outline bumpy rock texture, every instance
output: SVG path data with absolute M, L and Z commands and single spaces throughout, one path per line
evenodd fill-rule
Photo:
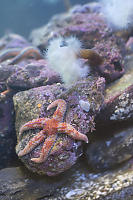
M 66 91 L 66 90 L 63 86 L 59 84 L 32 89 L 28 91 L 17 93 L 14 97 L 14 102 L 16 114 L 16 126 L 18 138 L 19 143 L 17 147 L 17 152 L 24 148 L 25 145 L 29 140 L 35 134 L 36 130 L 27 131 L 26 135 L 19 140 L 19 130 L 22 125 L 28 121 L 40 117 L 49 117 L 53 115 L 53 111 L 47 112 L 46 109 L 49 104 L 59 97 L 61 98 L 61 93 L 67 103 L 68 108 L 66 114 L 65 121 L 73 126 L 79 131 L 84 134 L 87 134 L 93 130 L 95 126 L 94 119 L 97 112 L 99 112 L 100 108 L 103 102 L 104 79 L 100 78 L 95 80 L 91 79 L 85 79 L 76 84 L 76 86 L 71 87 L 71 89 Z M 60 173 L 71 167 L 83 153 L 83 150 L 80 141 L 75 141 L 71 138 L 64 134 L 59 134 L 54 146 L 47 160 L 43 163 L 37 164 L 31 161 L 31 157 L 38 157 L 42 146 L 42 143 L 35 148 L 32 152 L 22 157 L 21 159 L 26 165 L 30 169 L 35 172 L 45 174 L 52 176 Z M 80 106 L 79 101 L 81 99 L 88 102 L 90 107 L 89 113 L 83 110 L 85 109 Z
M 87 153 L 87 158 L 89 166 L 90 166 L 95 170 L 103 171 L 109 169 L 113 168 L 130 159 L 133 155 L 133 129 L 132 127 L 128 127 L 121 130 L 118 129 L 114 131 L 111 129 L 115 129 L 112 127 L 109 128 L 113 131 L 110 131 L 113 136 L 105 139 L 102 138 L 91 143 L 87 148 L 86 155 Z M 109 135 L 109 130 L 104 127 L 102 131 L 103 131 L 105 135 Z M 100 131 L 99 133 L 96 134 L 100 134 Z M 121 128 L 121 123 L 120 126 Z
M 121 169 L 116 169 L 112 171 L 108 171 L 103 173 L 88 173 L 88 170 L 81 165 L 76 166 L 76 167 L 72 170 L 77 172 L 72 174 L 71 175 L 67 181 L 67 185 L 66 183 L 62 188 L 58 190 L 58 192 L 53 194 L 49 199 L 52 200 L 57 200 L 55 199 L 62 200 L 73 200 L 77 199 L 86 200 L 97 200 L 95 199 L 101 200 L 105 199 L 106 200 L 114 199 L 119 200 L 132 200 L 133 196 L 133 174 L 132 163 L 131 163 L 126 166 L 121 167 Z M 43 198 L 43 200 L 47 200 L 48 198 Z
M 16 53 L 13 55 L 14 48 L 15 49 L 19 50 L 18 49 L 22 50 L 26 47 L 32 47 L 32 45 L 22 37 L 18 35 L 13 34 L 9 34 L 0 40 L 1 42 L 0 62 L 1 62 L 0 67 L 0 92 L 4 91 L 7 87 L 14 90 L 15 91 L 25 90 L 30 88 L 39 87 L 39 86 L 52 84 L 57 82 L 61 82 L 59 75 L 49 68 L 47 63 L 44 59 L 41 59 L 37 61 L 35 59 L 31 58 L 29 60 L 28 55 L 25 54 L 25 55 L 22 60 L 20 60 L 16 65 L 10 64 L 10 61 L 14 58 Z M 40 52 L 40 57 L 41 55 L 43 57 Z
M 50 85 L 57 82 L 61 82 L 59 75 L 49 68 L 48 68 L 47 64 L 45 60 L 39 60 L 37 61 L 33 60 L 29 60 L 31 61 L 27 63 L 23 63 L 23 66 L 20 65 L 16 66 L 16 68 L 14 72 L 7 80 L 7 86 L 15 90 L 21 90 L 28 89 L 41 86 L 44 85 Z
M 97 4 L 93 8 L 88 6 L 80 7 L 77 9 L 70 10 L 68 13 L 64 14 L 57 15 L 52 18 L 48 24 L 32 32 L 30 37 L 34 45 L 38 47 L 43 50 L 47 48 L 49 41 L 54 38 L 59 36 L 68 37 L 73 35 L 79 39 L 83 43 L 83 47 L 89 49 L 95 49 L 99 54 L 99 55 L 103 57 L 104 61 L 100 66 L 97 66 L 96 71 L 100 73 L 100 75 L 104 76 L 108 82 L 112 81 L 122 76 L 124 72 L 123 59 L 123 53 L 125 53 L 125 45 L 123 41 L 119 36 L 115 35 L 110 27 L 106 23 L 102 14 L 97 12 Z
M 20 199 L 27 200 L 34 200 L 49 196 L 54 193 L 55 190 L 63 185 L 65 181 L 66 180 L 62 178 L 64 177 L 58 177 L 51 179 L 47 177 L 39 176 L 34 175 L 27 170 L 23 167 L 14 167 L 10 168 L 7 168 L 0 171 L 0 181 L 1 179 L 0 186 L 0 199 L 3 200 L 11 199 L 16 200 Z
M 103 107 L 99 115 L 98 117 L 97 115 L 97 121 L 100 123 L 105 122 L 105 121 L 109 123 L 120 121 L 132 120 L 133 118 L 133 99 L 132 101 L 133 93 L 133 78 L 132 80 L 133 72 L 132 66 L 133 62 L 133 56 L 131 55 L 132 56 L 128 56 L 126 60 L 126 71 L 124 75 L 122 77 L 111 84 L 107 86 L 105 93 L 105 102 Z
M 8 34 L 6 35 L 0 39 L 0 49 L 5 50 L 5 49 L 16 48 L 23 48 L 29 46 L 30 43 L 23 37 L 19 35 L 15 34 Z
M 104 16 L 101 12 L 99 3 L 94 3 L 73 7 L 69 12 L 53 17 L 47 25 L 31 33 L 31 39 L 34 45 L 38 47 L 43 51 L 47 48 L 49 41 L 54 38 L 60 36 L 68 37 L 73 35 L 83 42 L 83 48 L 87 48 L 95 50 L 103 59 L 103 63 L 90 69 L 92 77 L 88 77 L 75 83 L 71 88 L 65 88 L 60 79 L 58 74 L 49 69 L 47 62 L 43 58 L 39 50 L 42 59 L 37 61 L 32 57 L 25 57 L 15 65 L 10 62 L 15 57 L 10 54 L 10 50 L 13 51 L 17 46 L 20 50 L 32 45 L 23 38 L 15 34 L 8 34 L 0 40 L 0 93 L 9 88 L 14 89 L 12 94 L 17 93 L 14 97 L 14 102 L 16 117 L 16 128 L 18 143 L 16 150 L 17 153 L 24 148 L 29 140 L 40 131 L 39 129 L 27 131 L 19 138 L 19 128 L 28 121 L 34 119 L 41 117 L 47 117 L 51 118 L 56 108 L 47 111 L 47 106 L 55 100 L 61 98 L 65 100 L 67 104 L 67 111 L 64 116 L 64 121 L 72 125 L 77 130 L 85 134 L 89 137 L 89 144 L 84 146 L 82 142 L 74 140 L 65 134 L 59 134 L 54 146 L 51 151 L 46 162 L 39 164 L 32 162 L 30 158 L 39 157 L 41 148 L 43 143 L 39 144 L 33 151 L 21 158 L 21 160 L 29 170 L 23 167 L 17 167 L 4 169 L 0 170 L 0 199 L 5 200 L 12 199 L 16 200 L 21 199 L 63 200 L 70 199 L 93 200 L 93 199 L 106 200 L 133 200 L 133 194 L 133 130 L 132 126 L 133 112 L 133 71 L 132 38 L 126 43 L 129 36 L 132 36 L 132 30 L 124 30 L 114 33 L 104 20 Z M 0 101 L 0 168 L 6 167 L 12 165 L 22 166 L 21 162 L 14 164 L 15 146 L 16 140 L 14 126 L 14 110 L 12 102 L 12 96 L 8 96 Z M 105 82 L 104 78 L 99 78 L 99 75 L 105 77 L 106 81 L 106 85 L 105 98 L 103 95 Z M 124 63 L 125 49 L 125 45 L 127 52 L 131 55 L 126 57 Z M 87 153 L 78 162 L 76 161 L 83 153 Z M 28 90 L 23 92 L 16 93 L 20 90 Z M 31 171 L 41 174 L 40 175 L 30 172 Z M 107 83 L 114 81 L 111 85 Z M 5 53 L 9 56 L 4 57 Z M 47 177 L 57 175 L 56 177 Z
M 15 128 L 14 123 L 15 119 L 13 105 L 12 99 L 8 98 L 4 101 L 0 102 L 0 169 L 8 166 L 12 165 L 15 159 L 16 154 L 15 153 L 15 147 L 16 141 Z

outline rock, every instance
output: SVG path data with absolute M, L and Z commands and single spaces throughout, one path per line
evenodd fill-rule
M 102 173 L 97 173 L 99 174 L 89 172 L 85 166 L 83 161 L 72 167 L 72 169 L 65 173 L 59 176 L 54 177 L 40 176 L 34 174 L 30 172 L 23 167 L 19 167 L 7 168 L 0 170 L 0 199 L 5 200 L 11 199 L 16 200 L 20 199 L 27 200 L 34 200 L 38 199 L 47 200 L 54 200 L 79 199 L 83 200 L 94 199 L 103 199 L 107 200 L 111 199 L 126 200 L 131 200 L 133 196 L 133 176 L 132 163 L 128 163 L 119 169 Z
M 86 13 L 91 12 L 91 13 L 95 12 L 96 13 L 100 13 L 101 11 L 101 4 L 97 2 L 92 2 L 82 5 L 76 5 L 70 9 L 70 12 L 75 13 Z
M 0 52 L 0 92 L 2 92 L 7 89 L 12 89 L 17 92 L 17 91 L 31 88 L 36 87 L 43 85 L 47 85 L 52 84 L 57 82 L 61 82 L 59 75 L 49 68 L 48 65 L 44 59 L 40 59 L 39 58 L 39 57 L 33 59 L 34 55 L 31 55 L 31 53 L 35 54 L 40 55 L 40 58 L 44 57 L 40 54 L 39 49 L 37 52 L 37 48 L 31 46 L 31 44 L 27 42 L 24 38 L 18 35 L 14 34 L 9 34 L 2 38 L 1 37 L 0 44 L 1 45 Z M 10 64 L 12 63 L 12 59 L 17 59 L 17 56 L 22 58 L 16 63 L 14 64 Z M 34 59 L 39 59 L 38 62 Z M 0 101 L 1 99 L 1 93 L 0 95 Z M 25 51 L 25 47 L 27 47 L 26 49 Z
M 104 59 L 104 62 L 94 70 L 98 71 L 101 76 L 105 77 L 107 83 L 112 82 L 117 79 L 121 77 L 125 72 L 125 68 L 123 64 L 123 58 L 119 49 L 118 48 L 117 44 L 116 44 L 111 41 L 100 41 L 96 43 L 94 48 L 99 55 Z
M 123 129 L 125 130 L 121 130 L 113 131 L 110 126 L 111 131 L 113 135 L 112 137 L 105 139 L 97 140 L 94 142 L 93 142 L 87 147 L 86 154 L 89 166 L 91 166 L 93 170 L 97 170 L 102 171 L 109 169 L 114 168 L 127 160 L 128 160 L 133 157 L 133 127 L 128 127 Z M 103 129 L 107 136 L 109 127 L 108 128 L 107 130 Z
M 51 69 L 49 68 L 45 60 L 42 59 L 42 60 L 35 61 L 37 60 L 30 60 L 30 62 L 23 61 L 23 63 L 20 63 L 16 65 L 11 65 L 1 64 L 0 67 L 0 80 L 2 84 L 1 92 L 5 90 L 6 86 L 7 87 L 11 89 L 15 92 L 32 88 L 37 87 L 44 85 L 50 85 L 54 83 L 61 82 L 61 79 L 59 75 Z
M 4 82 L 0 82 L 0 92 L 4 91 L 5 89 L 6 91 L 6 84 L 5 86 Z
M 59 97 L 57 98 L 62 98 L 66 100 L 69 106 L 68 109 L 66 117 L 66 121 L 70 124 L 74 124 L 74 125 L 78 131 L 87 135 L 94 130 L 95 130 L 95 117 L 100 111 L 103 104 L 104 96 L 105 79 L 103 78 L 94 78 L 90 77 L 88 78 L 75 83 L 73 86 L 62 94 L 57 96 Z M 89 110 L 86 111 L 86 104 L 90 105 L 89 106 Z M 81 106 L 81 101 L 84 101 L 84 107 L 82 104 Z
M 3 96 L 1 99 L 1 93 L 0 96 L 0 159 L 0 169 L 6 167 L 7 167 L 13 164 L 16 158 L 15 148 L 16 138 L 14 124 L 14 109 L 12 100 L 10 95 L 3 99 Z M 7 55 L 8 50 L 10 51 L 11 49 L 18 48 L 23 48 L 29 45 L 29 43 L 22 37 L 16 34 L 8 34 L 6 35 L 0 39 L 0 62 L 4 56 L 5 55 Z M 11 75 L 16 72 L 16 66 L 5 64 L 7 63 L 0 63 L 0 93 L 7 89 L 7 82 L 6 82 Z M 12 94 L 13 96 L 13 91 Z
M 60 177 L 58 177 L 51 179 L 47 177 L 42 176 L 38 176 L 34 175 L 28 171 L 23 167 L 14 167 L 12 168 L 6 168 L 2 170 L 0 170 L 0 181 L 1 179 L 0 186 L 0 199 L 4 200 L 11 199 L 16 200 L 20 199 L 27 200 L 34 200 L 49 196 L 55 192 L 56 192 L 57 188 L 59 188 L 65 181 L 65 176 L 64 178 Z
M 48 66 L 45 60 L 41 60 L 35 61 L 37 60 L 32 60 L 28 63 L 27 63 L 22 67 L 18 66 L 17 68 L 16 66 L 16 70 L 7 80 L 7 84 L 9 88 L 21 90 L 28 89 L 45 85 L 50 85 L 54 83 L 61 82 L 61 80 L 59 74 L 58 74 L 48 67 Z
M 45 85 L 53 84 L 54 83 L 61 82 L 61 80 L 60 76 L 51 69 L 49 68 L 47 62 L 43 59 L 36 58 L 40 60 L 35 60 L 34 55 L 30 55 L 31 53 L 40 55 L 40 58 L 44 58 L 43 57 L 37 48 L 33 47 L 33 50 L 31 44 L 25 40 L 22 36 L 15 34 L 9 34 L 0 39 L 0 45 L 1 46 L 0 51 L 0 92 L 2 92 L 6 89 L 12 89 L 17 92 L 18 91 L 40 86 Z M 11 65 L 13 59 L 17 58 L 20 54 L 22 58 L 16 63 Z M 30 53 L 24 53 L 25 47 L 30 48 L 31 48 L 29 52 Z M 30 57 L 27 56 L 32 56 Z
M 65 37 L 74 36 L 78 38 L 83 44 L 84 48 L 96 50 L 103 59 L 105 61 L 101 65 L 96 67 L 93 71 L 97 71 L 100 75 L 105 77 L 108 83 L 109 82 L 113 81 L 122 76 L 124 72 L 123 58 L 125 54 L 125 44 L 121 37 L 117 36 L 107 24 L 104 19 L 104 16 L 100 13 L 97 12 L 97 9 L 92 9 L 93 6 L 86 5 L 80 6 L 76 9 L 77 8 L 71 10 L 67 13 L 54 16 L 47 25 L 44 26 L 31 32 L 30 38 L 33 44 L 38 47 L 42 50 L 46 49 L 48 45 L 48 42 L 54 38 L 62 36 Z M 93 7 L 96 8 L 96 6 Z
M 126 49 L 128 52 L 128 53 L 132 54 L 133 52 L 133 37 L 129 37 L 128 41 L 126 43 Z
M 15 66 L 11 66 L 3 64 L 0 64 L 0 80 L 1 82 L 6 84 L 6 80 L 11 76 L 11 74 L 15 73 L 16 69 L 16 67 Z
M 63 36 L 66 37 L 73 35 L 75 36 L 84 43 L 84 47 L 87 48 L 93 48 L 97 42 L 101 41 L 99 40 L 105 41 L 111 39 L 117 44 L 116 42 L 116 38 L 117 38 L 119 42 L 120 38 L 119 37 L 114 38 L 114 35 L 112 39 L 112 37 L 113 33 L 111 28 L 109 27 L 108 26 L 104 20 L 104 18 L 99 14 L 94 12 L 90 12 L 89 10 L 84 13 L 80 12 L 81 9 L 85 7 L 85 5 L 83 5 L 80 9 L 78 13 L 78 11 L 74 12 L 69 12 L 57 15 L 52 18 L 49 22 L 49 23 L 40 28 L 36 29 L 31 32 L 30 38 L 33 44 L 34 45 L 42 49 L 46 48 L 48 44 L 48 41 L 55 37 Z
M 30 169 L 34 172 L 42 174 L 46 174 L 50 176 L 56 175 L 64 171 L 72 166 L 76 161 L 78 157 L 82 154 L 82 150 L 80 147 L 81 143 L 80 142 L 76 144 L 72 139 L 66 136 L 62 137 L 62 135 L 61 134 L 58 138 L 50 155 L 46 162 L 38 164 L 35 163 L 31 161 L 31 157 L 36 157 L 39 153 L 42 147 L 43 143 L 42 143 L 36 147 L 33 151 L 25 156 L 21 157 L 21 159 L 29 169 Z M 49 116 L 46 111 L 46 109 L 50 102 L 54 101 L 56 98 L 57 94 L 59 95 L 63 90 L 64 92 L 64 87 L 60 85 L 53 85 L 51 86 L 46 86 L 38 88 L 31 89 L 31 90 L 20 93 L 17 93 L 14 97 L 14 102 L 16 113 L 16 126 L 18 138 L 19 140 L 19 132 L 18 132 L 21 126 L 26 122 L 30 120 L 35 119 L 39 117 L 44 117 Z M 26 134 L 26 137 L 23 137 L 17 147 L 17 153 L 22 149 L 29 140 L 35 133 L 33 129 Z M 48 114 L 52 113 L 51 116 L 53 115 L 53 111 Z M 25 107 L 21 105 L 26 105 Z M 36 131 L 37 132 L 39 132 L 39 130 Z
M 123 200 L 131 200 L 133 196 L 133 174 L 132 163 L 123 166 L 123 167 L 110 171 L 102 173 L 89 173 L 88 169 L 86 169 L 82 161 L 81 160 L 82 164 L 79 165 L 75 167 L 75 171 L 73 168 L 73 173 L 69 178 L 66 183 L 62 188 L 58 190 L 58 193 L 55 193 L 48 198 L 48 197 L 41 199 L 44 200 L 73 200 L 77 199 L 86 200 L 97 200 L 95 199 L 102 200 L 108 200 L 112 199 Z
M 128 56 L 126 62 L 126 73 L 118 80 L 114 82 L 108 86 L 107 87 L 105 92 L 105 96 L 104 105 L 96 119 L 97 123 L 101 124 L 105 124 L 105 122 L 109 123 L 121 121 L 132 120 L 133 116 L 133 100 L 132 102 L 133 94 L 133 78 L 132 80 L 133 72 L 132 66 L 133 62 L 133 56 Z
M 39 117 L 48 117 L 53 115 L 53 111 L 47 112 L 46 109 L 48 105 L 56 99 L 63 98 L 67 103 L 67 110 L 66 115 L 64 120 L 68 123 L 72 125 L 77 130 L 84 134 L 87 134 L 93 130 L 95 126 L 94 119 L 97 112 L 99 112 L 103 102 L 103 98 L 104 84 L 105 82 L 103 78 L 99 78 L 95 80 L 94 81 L 92 78 L 79 81 L 76 85 L 67 90 L 61 84 L 57 84 L 49 86 L 45 86 L 18 93 L 14 97 L 14 103 L 16 115 L 16 126 L 18 141 L 19 142 L 16 149 L 17 153 L 24 148 L 26 144 L 38 130 L 32 130 L 28 131 L 19 139 L 19 130 L 21 126 L 30 120 L 35 119 Z M 83 147 L 81 142 L 74 140 L 70 137 L 65 134 L 58 134 L 58 137 L 56 141 L 54 146 L 51 151 L 50 154 L 45 162 L 38 164 L 31 161 L 31 157 L 38 157 L 39 154 L 42 147 L 42 143 L 40 144 L 28 154 L 22 157 L 21 158 L 25 165 L 34 172 L 41 174 L 46 174 L 49 176 L 54 176 L 68 169 L 75 164 L 78 158 L 82 155 L 83 151 Z M 89 101 L 90 107 L 90 111 L 86 112 L 79 104 L 79 100 Z
M 15 160 L 16 156 L 15 149 L 16 139 L 14 123 L 14 118 L 13 103 L 11 99 L 10 98 L 6 98 L 6 100 L 1 102 L 0 103 L 0 169 L 6 167 L 10 166 Z
M 9 33 L 11 34 L 6 34 L 5 36 L 0 39 L 0 50 L 14 48 L 23 48 L 29 46 L 29 42 L 23 37 L 17 34 L 15 34 Z

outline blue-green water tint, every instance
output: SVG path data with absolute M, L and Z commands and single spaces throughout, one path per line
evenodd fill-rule
M 64 12 L 66 9 L 64 4 L 64 0 L 1 0 L 0 3 L 0 37 L 4 35 L 7 32 L 12 32 L 28 37 L 29 34 L 31 30 L 41 26 L 45 24 L 49 21 L 52 16 L 58 13 Z M 71 4 L 71 5 L 88 3 L 91 0 L 70 0 Z

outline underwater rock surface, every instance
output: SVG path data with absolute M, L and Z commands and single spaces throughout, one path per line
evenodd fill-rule
M 49 104 L 59 97 L 61 93 L 64 100 L 66 100 L 68 108 L 66 113 L 65 120 L 68 123 L 72 125 L 75 129 L 84 134 L 87 134 L 92 131 L 95 127 L 94 118 L 97 112 L 99 112 L 103 102 L 104 81 L 103 77 L 95 80 L 89 79 L 85 79 L 76 84 L 76 86 L 70 88 L 67 93 L 63 85 L 57 84 L 50 86 L 44 86 L 37 88 L 31 89 L 27 91 L 17 93 L 13 98 L 14 99 L 14 103 L 16 115 L 16 128 L 17 132 L 18 144 L 16 149 L 17 153 L 24 147 L 27 143 L 39 130 L 33 130 L 27 131 L 23 137 L 19 139 L 19 130 L 22 125 L 30 120 L 35 119 L 39 117 L 49 117 L 49 113 L 52 118 L 53 111 L 47 112 L 46 109 Z M 66 170 L 76 163 L 77 159 L 82 155 L 83 149 L 80 141 L 75 141 L 70 137 L 64 134 L 58 134 L 58 137 L 53 148 L 52 149 L 50 154 L 45 162 L 38 164 L 30 160 L 33 157 L 38 157 L 40 153 L 42 147 L 42 143 L 37 146 L 29 153 L 21 158 L 25 165 L 34 172 L 42 174 L 46 174 L 52 176 L 56 175 Z M 90 110 L 89 112 L 84 111 L 82 107 L 80 107 L 79 102 L 80 98 L 84 100 L 89 102 Z
M 133 157 L 133 127 L 129 127 L 122 130 L 121 131 L 119 130 L 114 132 L 112 129 L 112 132 L 113 136 L 107 139 L 102 139 L 91 143 L 87 148 L 86 153 L 89 166 L 90 166 L 95 170 L 103 171 L 109 169 L 113 168 L 128 160 Z M 104 131 L 108 133 L 108 129 Z
M 16 34 L 8 34 L 0 40 L 1 49 L 0 50 L 0 92 L 4 92 L 7 88 L 12 95 L 11 96 L 18 91 L 24 90 L 45 85 L 50 85 L 54 83 L 61 82 L 61 80 L 59 74 L 55 72 L 51 69 L 48 66 L 47 62 L 43 58 L 43 56 L 39 50 L 22 37 Z M 0 93 L 0 102 L 2 98 L 3 100 L 3 98 Z
M 13 163 L 16 158 L 15 148 L 16 142 L 16 137 L 14 124 L 15 118 L 14 114 L 13 103 L 12 99 L 8 98 L 4 101 L 0 102 L 0 169 L 6 167 L 7 167 L 13 164 Z
M 20 199 L 27 200 L 35 200 L 39 198 L 47 197 L 54 193 L 56 189 L 60 187 L 64 184 L 65 181 L 66 180 L 61 177 L 58 177 L 51 179 L 45 176 L 45 177 L 38 176 L 34 175 L 27 170 L 23 167 L 14 167 L 10 168 L 6 168 L 2 170 L 0 170 L 0 181 L 1 179 L 0 186 L 0 199 L 4 200 L 11 199 L 16 200 Z
M 68 106 L 68 111 L 66 117 L 66 121 L 70 124 L 74 124 L 74 125 L 78 131 L 82 133 L 87 134 L 95 130 L 95 117 L 100 111 L 103 105 L 104 98 L 105 80 L 106 79 L 98 77 L 96 78 L 89 77 L 87 78 L 77 82 L 72 87 L 62 94 L 57 96 L 59 97 L 57 98 L 62 98 L 66 100 L 68 102 L 69 108 Z
M 21 90 L 28 89 L 41 86 L 44 85 L 50 85 L 57 82 L 61 82 L 61 80 L 58 74 L 49 68 L 48 68 L 47 64 L 45 60 L 39 60 L 37 61 L 33 60 L 29 60 L 31 61 L 27 63 L 23 63 L 23 66 L 19 67 L 20 66 L 17 66 L 15 71 L 7 80 L 7 86 L 15 90 L 16 89 Z
M 72 168 L 61 176 L 55 177 L 37 176 L 33 174 L 28 171 L 23 167 L 6 168 L 0 171 L 0 181 L 1 179 L 0 188 L 0 198 L 3 200 L 12 199 L 17 200 L 21 197 L 22 199 L 31 200 L 29 199 L 35 200 L 40 197 L 43 200 L 64 200 L 69 199 L 67 200 L 73 199 L 71 200 L 79 199 L 84 200 L 93 199 L 91 200 L 99 199 L 103 199 L 107 200 L 111 199 L 122 200 L 132 200 L 133 194 L 133 176 L 132 163 L 129 163 L 120 169 L 114 169 L 116 170 L 100 173 L 88 173 L 88 171 L 83 165 L 82 161 Z
M 29 46 L 30 43 L 22 36 L 17 34 L 12 33 L 14 34 L 9 33 L 11 34 L 6 34 L 5 36 L 0 39 L 0 50 L 4 50 L 12 48 L 24 48 L 28 46 Z
M 100 123 L 105 123 L 105 121 L 109 123 L 120 121 L 124 121 L 131 120 L 133 119 L 133 99 L 132 101 L 133 95 L 133 71 L 132 67 L 133 61 L 133 56 L 128 56 L 126 60 L 126 71 L 125 73 L 122 77 L 111 84 L 107 86 L 105 93 L 105 97 L 104 104 L 103 108 L 102 108 L 100 113 L 97 117 L 97 122 Z
M 70 10 L 68 13 L 57 15 L 52 18 L 48 24 L 42 27 L 31 32 L 30 38 L 33 44 L 42 50 L 46 49 L 48 45 L 48 42 L 54 38 L 62 36 L 64 37 L 75 36 L 83 43 L 83 47 L 87 49 L 93 49 L 97 51 L 104 61 L 100 66 L 97 66 L 95 70 L 102 76 L 104 76 L 108 82 L 113 81 L 122 76 L 124 72 L 123 57 L 125 53 L 125 45 L 123 39 L 115 34 L 111 28 L 107 24 L 105 21 L 102 13 L 97 13 L 97 5 L 95 5 L 92 10 L 87 4 L 86 9 L 85 9 L 85 5 L 79 7 L 75 12 Z M 83 12 L 84 8 L 86 12 Z M 96 10 L 94 8 L 96 6 Z
M 67 181 L 67 184 L 66 184 L 49 198 L 43 198 L 43 200 L 48 200 L 46 199 L 55 200 L 57 199 L 62 200 L 73 200 L 77 199 L 86 200 L 97 200 L 95 199 L 101 200 L 105 199 L 106 200 L 112 199 L 121 200 L 132 200 L 133 194 L 133 174 L 132 163 L 129 164 L 124 166 L 120 169 L 116 169 L 111 171 L 109 171 L 102 173 L 88 173 L 88 170 L 87 170 L 80 164 L 74 168 L 73 167 L 73 171 L 77 171 L 75 173 L 71 174 L 71 175 Z
M 37 87 L 44 85 L 50 85 L 57 82 L 61 82 L 61 80 L 58 74 L 49 68 L 48 67 L 46 61 L 44 60 L 34 61 L 36 60 L 31 60 L 27 62 L 25 61 L 23 61 L 23 63 L 15 65 L 11 65 L 1 64 L 0 67 L 0 79 L 2 84 L 1 88 L 1 92 L 2 91 L 7 87 L 14 90 L 14 92 L 16 91 L 24 90 L 32 88 Z
M 19 35 L 13 34 L 9 34 L 0 39 L 0 92 L 11 89 L 11 95 L 7 95 L 5 99 L 0 99 L 0 168 L 8 167 L 12 165 L 20 167 L 7 168 L 0 170 L 0 199 L 5 200 L 12 199 L 17 200 L 21 198 L 28 200 L 32 199 L 53 200 L 79 199 L 84 200 L 103 199 L 133 200 L 133 134 L 132 130 L 133 110 L 133 71 L 132 38 L 127 42 L 128 37 L 133 35 L 130 30 L 115 32 L 107 25 L 101 12 L 99 3 L 75 6 L 67 13 L 55 16 L 50 21 L 47 25 L 31 33 L 32 44 Z M 45 51 L 50 40 L 59 36 L 68 37 L 73 35 L 83 42 L 83 48 L 92 49 L 104 60 L 98 66 L 90 67 L 90 73 L 87 78 L 82 79 L 78 81 L 70 87 L 66 87 L 57 73 L 50 69 L 40 50 Z M 39 143 L 32 151 L 23 156 L 20 154 L 16 164 L 15 153 L 15 145 L 16 141 L 15 130 L 15 124 L 18 143 L 16 147 L 16 153 L 18 154 L 34 136 L 38 134 L 42 128 L 31 129 L 23 132 L 21 136 L 19 134 L 20 128 L 27 122 L 33 119 L 44 117 L 52 118 L 56 108 L 46 110 L 50 104 L 57 99 L 62 99 L 66 101 L 67 109 L 63 121 L 70 125 L 83 134 L 87 135 L 90 143 L 86 145 L 83 141 L 73 139 L 64 133 L 58 133 L 54 144 L 51 148 L 47 158 L 44 162 L 37 164 L 30 159 L 34 158 L 38 158 L 44 142 Z M 16 119 L 14 119 L 14 110 L 15 108 Z M 84 63 L 88 65 L 89 62 L 84 60 Z M 18 52 L 14 54 L 16 47 Z M 13 96 L 14 106 L 12 100 L 13 94 L 17 94 Z

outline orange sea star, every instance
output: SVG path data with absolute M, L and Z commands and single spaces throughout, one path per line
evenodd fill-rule
M 49 155 L 52 148 L 53 147 L 57 137 L 57 133 L 65 133 L 74 139 L 78 140 L 82 140 L 88 143 L 88 139 L 87 136 L 79 132 L 71 125 L 64 122 L 61 121 L 63 121 L 63 117 L 66 110 L 66 103 L 64 100 L 60 99 L 58 99 L 51 103 L 47 108 L 47 110 L 48 110 L 56 106 L 57 106 L 57 108 L 53 115 L 54 116 L 50 119 L 51 118 L 40 118 L 30 121 L 25 124 L 20 128 L 20 133 L 18 134 L 22 135 L 23 132 L 27 130 L 39 128 L 39 129 L 43 129 L 40 132 L 31 139 L 30 140 L 23 150 L 21 150 L 18 154 L 19 157 L 23 156 L 29 153 L 30 152 L 43 141 L 44 141 L 44 143 L 40 153 L 40 157 L 36 158 L 32 158 L 31 160 L 36 163 L 41 163 L 45 161 Z

